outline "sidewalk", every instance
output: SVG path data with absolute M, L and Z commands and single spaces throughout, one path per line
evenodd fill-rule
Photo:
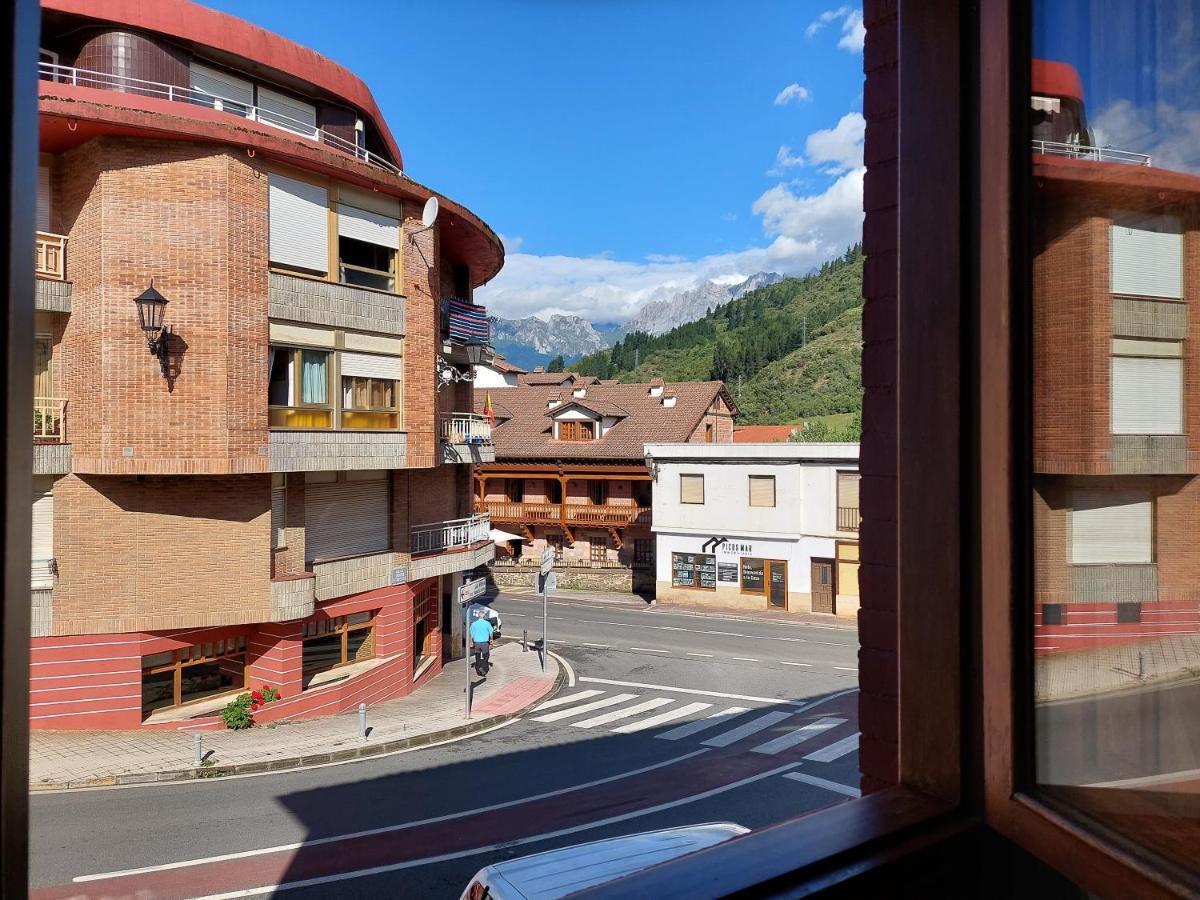
M 1035 698 L 1040 701 L 1056 700 L 1144 687 L 1152 684 L 1200 677 L 1200 634 L 1180 634 L 1134 644 L 1042 653 L 1035 656 Z
M 368 741 L 359 740 L 357 712 L 291 723 L 276 723 L 243 731 L 204 732 L 203 748 L 214 764 L 202 770 L 193 769 L 193 733 L 169 731 L 35 731 L 31 734 L 30 787 L 32 791 L 184 780 L 221 774 L 247 774 L 297 768 L 372 756 L 448 740 L 490 728 L 516 716 L 558 689 L 565 676 L 552 656 L 543 674 L 536 651 L 522 652 L 519 641 L 499 645 L 492 653 L 492 668 L 486 681 L 475 688 L 472 719 L 464 718 L 465 660 L 450 661 L 439 675 L 408 697 L 370 707 L 367 714 Z

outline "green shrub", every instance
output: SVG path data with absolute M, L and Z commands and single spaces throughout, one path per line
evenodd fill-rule
M 252 727 L 255 723 L 251 709 L 252 699 L 250 693 L 244 693 L 228 703 L 222 710 L 220 714 L 227 727 L 232 730 L 240 730 Z

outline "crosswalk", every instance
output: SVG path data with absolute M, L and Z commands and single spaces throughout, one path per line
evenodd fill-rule
M 843 717 L 760 706 L 735 706 L 664 695 L 652 696 L 631 692 L 611 692 L 595 689 L 583 689 L 549 700 L 533 710 L 529 717 L 534 722 L 559 724 L 580 729 L 600 729 L 619 734 L 646 733 L 656 739 L 667 741 L 683 741 L 694 737 L 702 747 L 736 749 L 771 756 L 795 750 L 808 762 L 831 763 L 857 751 L 860 735 L 855 732 L 805 754 L 805 744 L 846 724 L 848 720 Z

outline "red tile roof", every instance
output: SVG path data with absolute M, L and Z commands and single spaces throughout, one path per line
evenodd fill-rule
M 518 375 L 518 384 L 536 386 L 555 386 L 559 387 L 581 385 L 585 386 L 598 383 L 598 379 L 593 376 L 585 376 L 570 372 L 551 373 L 534 371 L 535 372 Z
M 669 385 L 676 395 L 675 406 L 665 407 L 662 402 L 663 396 L 651 397 L 648 384 L 610 384 L 589 383 L 586 397 L 577 399 L 564 392 L 561 385 L 521 385 L 503 390 L 504 418 L 494 400 L 497 422 L 493 432 L 497 462 L 531 459 L 616 460 L 644 460 L 643 445 L 652 442 L 683 442 L 689 440 L 713 404 L 720 398 L 736 416 L 737 406 L 721 382 L 682 382 Z M 551 415 L 573 406 L 582 406 L 608 416 L 624 415 L 598 439 L 590 441 L 561 441 L 553 439 Z M 548 399 L 560 395 L 564 403 L 555 409 L 548 409 Z M 483 399 L 476 394 L 476 410 L 481 412 Z
M 803 427 L 802 422 L 784 425 L 749 425 L 737 427 L 734 432 L 733 439 L 735 443 L 754 443 L 787 442 L 792 434 L 800 432 Z
M 509 374 L 515 374 L 522 375 L 527 374 L 527 370 L 513 364 L 501 355 L 497 354 L 490 365 L 498 371 Z

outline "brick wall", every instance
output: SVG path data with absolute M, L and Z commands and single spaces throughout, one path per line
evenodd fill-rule
M 156 630 L 270 621 L 270 482 L 268 476 L 185 477 L 80 476 L 72 474 L 55 481 L 55 552 L 60 571 L 54 592 L 54 633 L 62 635 Z
M 71 405 L 75 471 L 83 473 L 208 474 L 266 471 L 266 315 L 266 183 L 247 158 L 212 146 L 104 137 L 62 154 L 58 166 L 58 223 L 70 236 L 67 277 L 73 282 L 73 311 L 64 333 L 59 361 Z M 169 300 L 165 320 L 175 331 L 170 345 L 177 361 L 173 380 L 163 379 L 138 326 L 134 299 L 151 281 Z
M 299 472 L 286 475 L 286 501 L 284 534 L 285 546 L 273 550 L 273 564 L 272 577 L 281 577 L 295 575 L 305 571 L 305 482 L 304 473 Z
M 420 218 L 405 218 L 401 238 L 403 282 L 402 290 L 406 298 L 406 330 L 404 368 L 405 375 L 403 405 L 405 428 L 408 434 L 408 464 L 415 467 L 435 465 L 437 446 L 435 417 L 437 404 L 435 357 L 440 350 L 438 303 L 440 299 L 437 238 L 438 228 L 423 230 Z
M 898 724 L 896 503 L 896 445 L 897 231 L 898 94 L 897 49 L 897 3 L 893 0 L 865 0 L 864 96 L 866 177 L 864 187 L 864 254 L 863 369 L 864 407 L 860 465 L 861 545 L 859 632 L 859 694 L 861 788 L 868 793 L 898 782 Z

